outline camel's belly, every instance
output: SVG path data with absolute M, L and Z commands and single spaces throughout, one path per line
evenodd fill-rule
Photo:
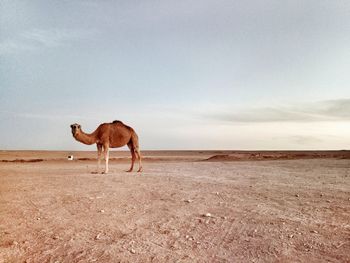
M 110 144 L 109 147 L 112 148 L 116 148 L 125 146 L 127 143 L 113 143 L 115 144 Z
M 124 146 L 130 141 L 130 137 L 128 136 L 118 135 L 120 136 L 116 135 L 118 136 L 113 136 L 113 138 L 110 138 L 110 142 L 109 146 L 112 148 L 116 148 Z

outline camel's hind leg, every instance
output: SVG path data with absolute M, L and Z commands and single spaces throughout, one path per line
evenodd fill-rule
M 134 165 L 134 164 L 136 157 L 135 151 L 133 145 L 131 141 L 127 144 L 127 145 L 130 150 L 132 158 L 131 162 L 131 166 L 129 170 L 126 172 L 132 172 Z
M 136 156 L 138 159 L 139 163 L 139 167 L 138 172 L 141 172 L 142 170 L 142 159 L 141 161 L 142 157 L 140 151 L 138 138 L 137 134 L 133 131 L 132 136 L 131 134 L 131 139 L 129 143 L 131 142 L 132 143 L 132 147 Z
M 138 172 L 142 172 L 142 162 L 141 158 L 142 160 L 141 154 L 139 148 L 136 148 L 135 151 L 135 153 L 138 159 L 139 163 L 139 167 Z

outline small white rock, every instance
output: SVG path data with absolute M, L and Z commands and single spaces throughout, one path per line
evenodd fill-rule
M 104 213 L 106 211 L 102 209 L 102 210 L 99 211 L 102 213 Z
M 194 201 L 190 199 L 188 199 L 184 201 L 187 203 L 190 203 Z
M 134 254 L 137 252 L 133 249 L 130 249 L 130 251 L 133 255 Z
M 207 213 L 202 216 L 206 217 L 212 217 L 212 214 L 211 213 Z
M 97 234 L 97 236 L 95 238 L 95 240 L 100 240 L 100 238 L 102 234 L 103 233 L 101 233 Z

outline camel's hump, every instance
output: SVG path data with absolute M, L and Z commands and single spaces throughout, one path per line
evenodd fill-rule
M 124 124 L 123 123 L 123 122 L 118 120 L 115 120 L 111 123 L 115 123 L 113 124 L 118 123 Z

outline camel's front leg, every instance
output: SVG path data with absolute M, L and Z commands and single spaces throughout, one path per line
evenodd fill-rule
M 102 154 L 102 145 L 98 144 L 97 145 L 97 170 L 91 173 L 95 174 L 99 173 L 100 169 L 100 165 Z
M 108 146 L 104 146 L 104 150 L 105 166 L 105 171 L 102 173 L 107 174 L 109 170 L 108 168 L 109 156 L 109 148 Z
M 98 144 L 97 147 L 98 153 L 97 168 L 97 172 L 98 174 L 100 170 L 100 166 L 102 154 L 102 145 Z

